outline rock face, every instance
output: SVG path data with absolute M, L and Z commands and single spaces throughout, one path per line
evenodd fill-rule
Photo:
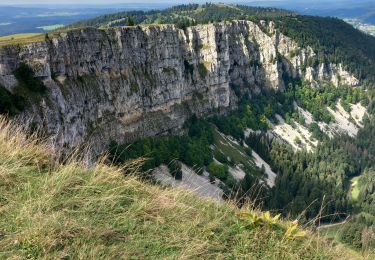
M 185 120 L 193 114 L 201 115 L 227 111 L 236 107 L 238 100 L 237 93 L 252 95 L 258 93 L 263 89 L 271 89 L 282 90 L 286 87 L 283 78 L 299 76 L 312 81 L 328 80 L 336 84 L 343 83 L 353 85 L 358 84 L 358 80 L 342 69 L 341 64 L 319 64 L 314 67 L 306 67 L 307 59 L 316 55 L 312 49 L 302 49 L 289 38 L 275 31 L 272 23 L 260 27 L 254 23 L 247 21 L 234 21 L 230 22 L 195 26 L 182 30 L 170 25 L 139 27 L 122 27 L 105 30 L 87 28 L 60 34 L 43 42 L 30 44 L 25 46 L 11 46 L 0 49 L 0 84 L 11 90 L 16 81 L 12 73 L 23 61 L 33 68 L 36 76 L 43 80 L 49 91 L 39 104 L 35 105 L 24 112 L 23 117 L 29 117 L 43 125 L 47 133 L 56 136 L 57 147 L 69 150 L 85 142 L 91 142 L 93 151 L 98 153 L 104 150 L 112 139 L 121 142 L 130 142 L 144 136 L 152 136 L 180 129 Z

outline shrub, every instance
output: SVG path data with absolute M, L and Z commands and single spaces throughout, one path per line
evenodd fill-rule
M 222 153 L 221 151 L 217 150 L 216 149 L 214 155 L 215 159 L 224 164 L 230 163 L 229 162 L 227 156 Z
M 224 165 L 221 165 L 213 162 L 211 163 L 210 163 L 207 169 L 209 173 L 213 175 L 215 177 L 223 181 L 224 181 L 227 179 L 228 175 L 228 166 Z
M 172 160 L 168 165 L 168 167 L 172 176 L 177 180 L 182 180 L 182 167 L 181 162 L 180 162 L 176 160 Z
M 297 136 L 294 138 L 294 142 L 298 145 L 301 145 L 302 143 L 301 139 Z
M 177 70 L 175 68 L 171 67 L 165 67 L 162 69 L 163 73 L 172 74 L 177 74 Z
M 198 66 L 198 71 L 201 78 L 202 79 L 204 79 L 207 75 L 208 71 L 205 64 L 204 63 L 200 63 Z

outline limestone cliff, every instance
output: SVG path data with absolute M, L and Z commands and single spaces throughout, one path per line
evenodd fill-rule
M 282 90 L 286 87 L 282 78 L 299 76 L 312 81 L 328 80 L 336 84 L 342 83 L 353 85 L 358 84 L 358 80 L 342 69 L 341 64 L 320 64 L 313 67 L 306 67 L 307 59 L 316 55 L 312 49 L 302 49 L 289 38 L 275 31 L 272 23 L 261 26 L 248 21 L 235 21 L 190 27 L 185 30 L 178 29 L 171 25 L 160 25 L 141 27 L 121 27 L 103 30 L 89 28 L 60 33 L 39 43 L 34 43 L 23 46 L 10 46 L 0 49 L 0 84 L 11 90 L 17 82 L 12 72 L 24 61 L 33 68 L 36 76 L 43 80 L 48 89 L 48 94 L 37 104 L 25 111 L 22 116 L 43 124 L 48 134 L 56 136 L 56 146 L 70 149 L 88 141 L 92 142 L 95 152 L 101 152 L 112 139 L 121 142 L 130 142 L 142 136 L 152 136 L 180 129 L 185 120 L 194 113 L 200 115 L 225 111 L 236 107 L 238 99 L 235 93 L 254 95 L 264 89 L 273 89 Z

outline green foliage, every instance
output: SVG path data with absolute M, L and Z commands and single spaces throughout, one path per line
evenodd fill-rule
M 301 145 L 302 143 L 301 139 L 297 136 L 294 138 L 294 142 L 298 145 Z
M 312 122 L 308 127 L 308 128 L 312 135 L 312 137 L 318 140 L 322 140 L 324 136 L 324 133 L 320 129 L 317 123 L 316 122 Z
M 296 152 L 287 147 L 274 142 L 270 152 L 271 160 L 271 164 L 278 175 L 275 186 L 272 191 L 269 207 L 274 208 L 283 208 L 282 212 L 297 217 L 303 211 L 302 217 L 306 220 L 312 219 L 322 210 L 323 215 L 333 214 L 336 212 L 345 212 L 349 210 L 350 206 L 347 197 L 347 192 L 346 183 L 349 177 L 355 174 L 357 170 L 356 164 L 347 152 L 345 148 L 343 148 L 339 139 L 333 139 L 331 142 L 319 144 L 314 153 L 308 153 L 304 151 Z
M 267 120 L 265 119 L 264 110 L 264 106 L 270 105 L 273 107 L 275 106 L 271 104 L 272 100 L 266 101 L 266 98 L 258 97 L 260 98 L 251 103 L 247 101 L 242 102 L 239 109 L 231 114 L 227 117 L 222 117 L 214 116 L 211 120 L 219 129 L 222 133 L 233 136 L 238 139 L 244 139 L 244 131 L 248 128 L 254 129 L 256 130 L 260 129 L 264 130 L 268 128 Z M 270 114 L 272 114 L 274 110 L 271 111 Z
M 340 102 L 341 106 L 343 107 L 346 112 L 350 113 L 351 110 L 349 102 L 346 100 L 342 99 Z
M 140 89 L 138 83 L 135 81 L 131 81 L 130 84 L 130 88 L 131 94 L 138 93 Z
M 2 47 L 12 45 L 22 45 L 31 43 L 36 42 L 41 42 L 46 39 L 44 34 L 36 33 L 25 33 L 23 34 L 17 34 L 4 36 L 0 37 L 0 47 Z
M 256 228 L 264 225 L 278 227 L 278 223 L 281 215 L 279 214 L 273 217 L 271 217 L 270 211 L 266 211 L 261 214 L 258 214 L 254 212 L 241 212 L 237 214 L 237 218 L 242 221 L 247 222 L 246 225 L 242 225 L 241 227 L 244 228 Z
M 355 249 L 364 252 L 369 251 L 367 250 L 373 251 L 375 248 L 375 216 L 370 214 L 361 212 L 350 219 L 339 228 L 336 231 L 339 242 L 346 244 Z
M 127 25 L 130 26 L 135 26 L 135 22 L 132 16 L 128 16 L 127 19 Z
M 131 16 L 136 24 L 174 24 L 181 29 L 185 29 L 186 27 L 198 24 L 205 24 L 215 22 L 227 21 L 235 19 L 246 19 L 253 16 L 272 17 L 278 17 L 292 14 L 291 12 L 274 8 L 263 8 L 240 5 L 231 5 L 206 3 L 202 5 L 194 4 L 181 5 L 172 7 L 164 10 L 140 11 L 129 11 L 112 14 L 108 14 L 91 19 L 82 21 L 68 26 L 68 28 L 97 27 L 107 27 L 129 25 L 127 18 Z
M 287 239 L 292 239 L 292 240 L 305 237 L 306 235 L 306 231 L 300 230 L 298 226 L 298 222 L 294 221 L 296 222 L 290 224 L 286 230 L 284 236 Z
M 267 211 L 262 213 L 250 212 L 241 212 L 237 214 L 237 218 L 242 221 L 246 223 L 245 225 L 241 225 L 241 228 L 252 229 L 258 228 L 263 226 L 267 226 L 273 228 L 273 229 L 283 231 L 285 239 L 296 240 L 294 239 L 302 238 L 306 236 L 306 232 L 302 230 L 298 227 L 298 223 L 299 222 L 295 221 L 286 226 L 282 225 L 280 219 L 280 213 L 272 217 L 270 211 Z
M 208 165 L 207 170 L 207 171 L 213 176 L 225 182 L 229 174 L 228 170 L 228 166 L 219 164 L 212 162 Z
M 224 164 L 228 165 L 232 165 L 234 164 L 231 158 L 228 158 L 228 155 L 226 155 L 218 149 L 215 149 L 214 154 L 215 159 L 221 163 Z
M 354 104 L 360 102 L 364 102 L 367 98 L 365 94 L 361 89 L 345 86 L 336 87 L 329 84 L 323 84 L 318 87 L 312 87 L 310 83 L 304 81 L 295 85 L 289 84 L 287 91 L 284 95 L 284 102 L 289 103 L 293 103 L 294 100 L 303 108 L 308 110 L 314 117 L 315 121 L 322 121 L 328 123 L 332 120 L 332 115 L 328 112 L 327 107 L 335 108 L 336 103 L 340 98 L 346 110 L 350 111 L 349 103 Z
M 366 169 L 361 175 L 358 180 L 358 185 L 360 188 L 359 194 L 357 199 L 357 203 L 361 210 L 369 213 L 375 216 L 375 172 L 374 168 L 369 168 L 371 169 Z
M 213 142 L 212 129 L 210 124 L 203 120 L 193 117 L 187 124 L 188 134 L 180 136 L 166 136 L 142 139 L 130 145 L 119 145 L 114 142 L 111 143 L 110 148 L 110 154 L 113 161 L 117 163 L 123 163 L 131 159 L 142 157 L 145 157 L 149 159 L 143 164 L 143 170 L 146 171 L 153 169 L 161 164 L 165 164 L 169 165 L 171 161 L 178 160 L 184 162 L 189 166 L 194 167 L 198 170 L 212 162 L 212 152 L 209 146 Z
M 176 160 L 172 160 L 168 165 L 168 167 L 172 176 L 177 180 L 182 180 L 182 167 L 181 162 L 180 162 Z
M 272 146 L 273 139 L 268 137 L 265 133 L 261 133 L 251 132 L 253 133 L 249 133 L 248 137 L 245 140 L 246 144 L 254 150 L 259 156 L 265 160 L 265 161 L 270 162 L 271 160 L 269 152 Z
M 165 67 L 162 69 L 163 73 L 172 74 L 176 75 L 177 74 L 177 70 L 175 68 L 171 67 Z
M 201 78 L 201 79 L 205 79 L 207 75 L 208 71 L 205 64 L 203 63 L 199 63 L 198 67 L 198 71 Z

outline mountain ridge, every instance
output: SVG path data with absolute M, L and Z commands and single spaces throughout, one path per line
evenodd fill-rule
M 316 55 L 311 48 L 305 49 L 301 48 L 292 40 L 275 31 L 271 22 L 269 34 L 264 32 L 257 24 L 247 21 L 235 21 L 215 24 L 193 26 L 185 31 L 169 25 L 115 28 L 106 32 L 95 29 L 77 29 L 39 43 L 34 43 L 22 47 L 12 46 L 0 48 L 0 82 L 10 91 L 18 83 L 13 71 L 24 61 L 32 68 L 35 76 L 44 82 L 48 90 L 46 98 L 42 98 L 44 105 L 34 107 L 30 116 L 46 126 L 47 133 L 58 136 L 57 144 L 61 147 L 74 147 L 85 142 L 86 137 L 92 135 L 87 131 L 102 125 L 110 129 L 118 129 L 119 133 L 113 133 L 106 137 L 100 136 L 94 137 L 97 147 L 101 146 L 99 139 L 107 140 L 107 145 L 110 138 L 131 141 L 137 136 L 155 135 L 183 125 L 184 120 L 191 115 L 190 110 L 198 114 L 209 114 L 216 109 L 233 109 L 240 98 L 234 94 L 233 86 L 240 86 L 242 93 L 255 94 L 268 89 L 281 90 L 285 89 L 285 78 L 304 77 L 311 81 L 327 80 L 336 85 L 341 84 L 357 85 L 359 81 L 343 69 L 341 65 L 327 64 L 302 68 L 309 58 Z M 146 126 L 151 119 L 141 119 L 152 114 L 153 120 L 160 118 L 161 122 Z M 113 122 L 97 123 L 104 119 L 108 120 L 106 113 Z M 154 126 L 164 126 L 163 131 Z M 128 137 L 124 139 L 124 133 L 128 133 Z M 159 44 L 165 49 L 158 49 Z M 186 111 L 185 99 L 188 105 Z

